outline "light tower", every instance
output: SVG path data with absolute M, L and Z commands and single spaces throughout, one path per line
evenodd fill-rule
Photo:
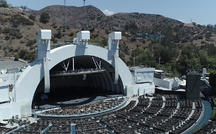
M 85 7 L 85 4 L 86 0 L 83 0 L 84 4 Z
M 64 21 L 63 19 L 64 23 L 64 27 L 63 30 L 64 32 L 63 37 L 64 37 L 64 41 L 65 43 L 65 38 L 66 24 L 66 0 L 64 0 Z
M 83 7 L 85 8 L 85 12 L 86 16 L 84 19 L 85 23 L 86 23 L 84 31 L 85 30 L 87 30 L 88 26 L 88 14 L 86 4 L 86 0 L 83 0 Z

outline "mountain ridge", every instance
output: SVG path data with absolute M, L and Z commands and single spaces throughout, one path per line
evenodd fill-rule
M 107 38 L 109 33 L 113 31 L 121 31 L 123 36 L 123 37 L 120 43 L 120 57 L 131 66 L 133 63 L 134 52 L 136 51 L 137 65 L 145 64 L 143 57 L 148 50 L 149 55 L 147 57 L 154 61 L 154 66 L 158 59 L 162 54 L 160 56 L 161 51 L 173 47 L 172 58 L 164 59 L 168 57 L 163 55 L 160 62 L 164 64 L 180 60 L 181 55 L 174 55 L 176 54 L 183 54 L 179 52 L 186 46 L 192 46 L 199 50 L 203 46 L 207 46 L 211 44 L 215 45 L 216 39 L 216 32 L 209 28 L 195 23 L 190 24 L 186 24 L 180 21 L 160 15 L 139 13 L 119 13 L 109 16 L 105 16 L 103 12 L 94 6 L 78 7 L 71 6 L 67 7 L 56 5 L 54 6 L 49 6 L 37 11 L 31 10 L 26 11 L 15 8 L 0 8 L 0 38 L 2 39 L 0 42 L 0 57 L 9 56 L 17 56 L 26 59 L 30 61 L 34 59 L 34 55 L 36 50 L 36 36 L 39 29 L 52 29 L 52 44 L 61 43 L 65 41 L 72 41 L 78 31 L 83 30 L 87 30 L 91 31 L 91 38 L 90 42 L 99 45 L 103 47 L 107 45 Z M 49 21 L 45 23 L 40 22 L 40 15 L 45 12 L 48 13 L 50 17 Z M 64 19 L 64 14 L 66 14 L 65 22 Z M 149 62 L 148 66 L 152 66 Z

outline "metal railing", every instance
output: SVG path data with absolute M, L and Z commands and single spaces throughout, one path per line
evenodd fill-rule
M 74 70 L 62 71 L 58 71 L 51 74 L 51 76 L 63 76 L 72 75 L 87 74 L 94 73 L 98 73 L 106 71 L 105 69 L 91 68 L 87 69 L 78 69 Z

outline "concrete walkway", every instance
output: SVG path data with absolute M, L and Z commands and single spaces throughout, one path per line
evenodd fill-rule
M 198 128 L 206 124 L 211 117 L 212 113 L 212 109 L 211 105 L 208 101 L 202 100 L 202 104 L 203 108 L 201 113 L 200 116 L 200 117 L 197 122 L 194 123 L 196 124 L 184 132 L 185 133 L 190 134 Z
M 161 114 L 161 112 L 164 108 L 166 104 L 166 99 L 163 95 L 162 97 L 163 103 L 159 111 L 155 114 L 153 115 L 157 116 L 160 112 Z

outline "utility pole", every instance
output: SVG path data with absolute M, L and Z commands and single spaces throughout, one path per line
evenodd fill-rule
M 64 42 L 65 42 L 65 38 L 66 26 L 66 0 L 64 0 L 64 26 L 63 31 L 64 35 L 63 33 L 64 38 Z
M 85 9 L 86 16 L 84 20 L 85 24 L 86 22 L 85 26 L 85 30 L 89 29 L 88 28 L 88 14 L 86 4 L 86 0 L 83 0 L 83 6 Z
M 86 0 L 82 0 L 84 1 L 84 7 L 85 5 Z
M 136 57 L 136 53 L 134 49 L 133 56 L 133 60 L 134 68 L 136 64 L 135 63 Z

